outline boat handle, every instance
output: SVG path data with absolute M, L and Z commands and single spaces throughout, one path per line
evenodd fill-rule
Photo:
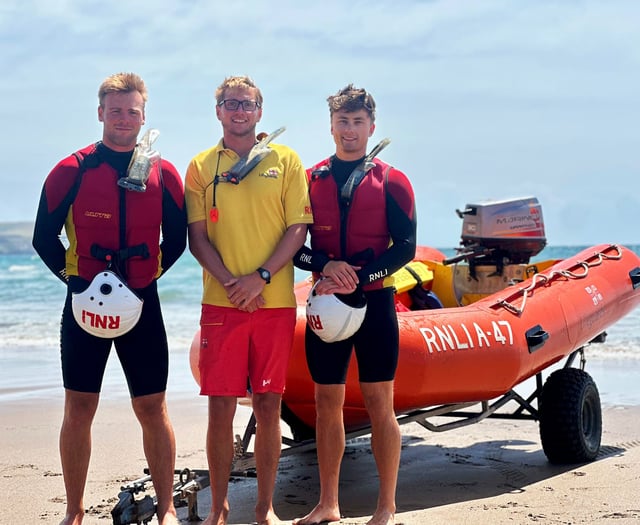
M 525 335 L 528 347 L 529 353 L 532 353 L 540 348 L 544 345 L 546 341 L 549 337 L 549 335 L 539 324 L 525 331 Z
M 633 289 L 640 287 L 640 267 L 636 267 L 636 268 L 630 271 L 629 274 L 632 283 Z

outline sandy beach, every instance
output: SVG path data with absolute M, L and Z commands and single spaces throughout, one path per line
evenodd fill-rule
M 429 432 L 414 422 L 402 426 L 403 447 L 399 480 L 397 524 L 550 524 L 613 523 L 621 525 L 640 523 L 640 406 L 619 406 L 604 407 L 602 450 L 596 461 L 585 465 L 555 466 L 548 463 L 540 445 L 537 422 L 490 419 L 461 429 L 438 433 Z M 57 399 L 5 403 L 0 406 L 1 429 L 0 440 L 0 524 L 58 524 L 64 513 L 64 492 L 57 446 L 63 393 Z M 107 399 L 102 401 L 94 426 L 94 449 L 85 500 L 87 508 L 86 525 L 112 524 L 111 512 L 122 484 L 141 477 L 146 464 L 142 453 L 140 432 L 127 400 Z M 376 496 L 376 474 L 367 436 L 348 442 L 341 476 L 342 525 L 365 524 L 373 509 Z M 288 521 L 309 511 L 316 502 L 318 487 L 315 451 L 287 454 L 281 460 L 275 504 L 281 518 Z M 169 407 L 176 433 L 178 448 L 177 468 L 206 469 L 204 446 L 206 400 L 183 395 L 169 399 Z M 253 523 L 254 478 L 234 478 L 230 484 L 231 524 Z M 250 408 L 238 406 L 237 432 L 241 434 L 250 414 Z M 206 489 L 198 494 L 199 515 L 204 516 L 208 511 L 209 494 Z M 186 508 L 178 513 L 186 524 Z

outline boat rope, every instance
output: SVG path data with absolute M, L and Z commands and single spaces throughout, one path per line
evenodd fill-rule
M 557 270 L 553 270 L 546 274 L 537 273 L 532 276 L 531 281 L 529 285 L 514 292 L 506 299 L 500 299 L 496 301 L 496 306 L 501 306 L 512 313 L 519 316 L 524 312 L 526 305 L 527 299 L 537 287 L 541 286 L 550 285 L 553 279 L 563 277 L 567 279 L 581 279 L 587 277 L 590 268 L 598 266 L 602 264 L 604 260 L 618 260 L 622 258 L 622 251 L 618 245 L 613 244 L 608 246 L 605 250 L 598 252 L 594 252 L 585 260 L 577 262 L 568 269 Z M 523 298 L 520 307 L 514 305 L 512 301 L 520 296 Z M 613 254 L 605 253 L 612 250 L 616 251 Z

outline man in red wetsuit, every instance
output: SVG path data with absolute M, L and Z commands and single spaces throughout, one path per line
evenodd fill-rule
M 175 437 L 168 417 L 165 396 L 168 372 L 168 346 L 159 300 L 156 281 L 179 258 L 186 246 L 186 216 L 182 179 L 173 164 L 156 156 L 141 172 L 146 177 L 136 189 L 126 188 L 136 156 L 138 135 L 145 120 L 146 87 L 142 79 L 133 73 L 120 73 L 108 77 L 99 88 L 98 120 L 103 123 L 102 140 L 84 148 L 60 161 L 46 178 L 41 196 L 34 230 L 33 245 L 45 264 L 68 287 L 61 323 L 61 358 L 65 396 L 64 415 L 60 435 L 60 451 L 66 494 L 66 515 L 60 525 L 81 525 L 84 514 L 83 497 L 91 454 L 91 425 L 98 406 L 102 380 L 110 350 L 114 345 L 126 377 L 135 414 L 141 424 L 144 448 L 157 497 L 158 524 L 178 525 L 173 499 L 173 486 L 175 462 Z M 87 289 L 94 278 L 109 268 L 143 301 L 140 316 L 135 325 L 125 333 L 95 335 L 79 324 L 74 314 L 74 297 Z M 59 239 L 63 226 L 68 240 L 67 247 Z M 116 308 L 114 318 L 120 318 Z
M 364 165 L 368 141 L 375 129 L 375 103 L 373 97 L 363 89 L 349 85 L 328 98 L 331 120 L 331 130 L 336 146 L 335 154 L 309 169 L 310 193 L 314 222 L 310 229 L 311 248 L 303 247 L 295 257 L 296 266 L 313 272 L 316 280 L 322 277 L 315 289 L 318 294 L 364 294 L 368 305 L 364 321 L 356 333 L 343 341 L 325 342 L 307 326 L 305 341 L 307 361 L 314 382 L 317 417 L 316 433 L 321 490 L 319 502 L 311 512 L 293 523 L 303 525 L 340 520 L 338 493 L 340 464 L 344 452 L 345 436 L 342 413 L 348 364 L 354 348 L 358 364 L 360 387 L 371 422 L 371 442 L 380 481 L 377 508 L 368 523 L 372 525 L 394 524 L 395 499 L 401 444 L 400 429 L 393 410 L 393 383 L 398 360 L 399 331 L 394 302 L 394 289 L 382 287 L 384 279 L 413 259 L 416 247 L 416 220 L 414 194 L 407 177 L 400 171 L 376 158 Z M 351 176 L 363 168 L 365 177 L 354 183 Z M 354 191 L 343 193 L 342 188 L 352 186 Z

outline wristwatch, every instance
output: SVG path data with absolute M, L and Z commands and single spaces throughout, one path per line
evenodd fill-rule
M 271 280 L 271 274 L 267 269 L 260 267 L 257 270 L 257 271 L 262 279 L 267 283 L 265 284 L 269 284 Z

